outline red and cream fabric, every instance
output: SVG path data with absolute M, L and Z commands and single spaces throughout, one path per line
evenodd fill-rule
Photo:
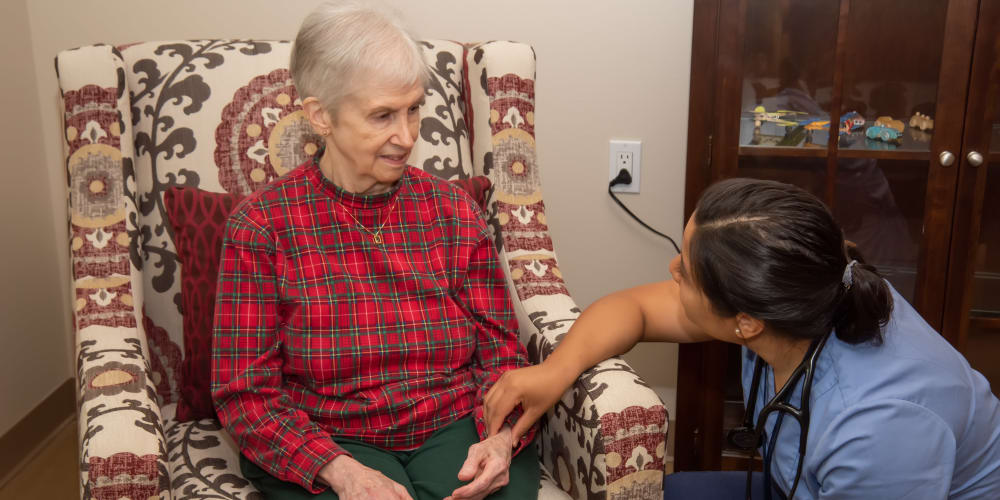
M 318 146 L 299 110 L 299 100 L 287 72 L 290 43 L 270 41 L 200 40 L 140 43 L 117 48 L 100 44 L 59 53 L 56 64 L 63 100 L 79 392 L 81 484 L 84 498 L 260 498 L 251 485 L 239 475 L 235 444 L 212 418 L 181 423 L 176 417 L 184 348 L 181 284 L 183 273 L 163 200 L 168 189 L 179 186 L 244 195 L 292 169 L 313 154 Z M 505 41 L 466 46 L 448 41 L 426 41 L 422 44 L 433 76 L 421 114 L 421 131 L 410 163 L 438 177 L 453 179 L 485 174 L 493 182 L 484 215 L 512 296 L 521 340 L 532 363 L 546 358 L 579 313 L 563 282 L 545 218 L 534 139 L 534 55 L 531 47 Z M 660 498 L 667 414 L 658 398 L 621 359 L 612 359 L 588 370 L 549 414 L 540 431 L 540 457 L 546 470 L 539 498 Z

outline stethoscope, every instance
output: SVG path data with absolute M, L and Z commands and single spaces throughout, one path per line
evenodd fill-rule
M 799 451 L 795 477 L 787 499 L 793 499 L 803 468 L 810 418 L 809 406 L 812 384 L 816 363 L 829 337 L 829 333 L 812 343 L 803 360 L 796 368 L 789 379 L 778 393 L 762 408 L 755 426 L 753 419 L 764 364 L 759 356 L 755 360 L 754 373 L 744 419 L 743 426 L 730 430 L 727 437 L 730 444 L 742 450 L 752 452 L 763 445 L 765 424 L 770 413 L 778 411 L 778 417 L 764 457 L 765 499 L 771 500 L 771 482 L 770 467 L 777 436 L 784 416 L 791 415 L 798 422 L 800 429 Z M 802 391 L 801 408 L 795 408 L 789 402 L 799 379 L 805 377 Z M 751 500 L 752 456 L 747 463 L 746 499 Z

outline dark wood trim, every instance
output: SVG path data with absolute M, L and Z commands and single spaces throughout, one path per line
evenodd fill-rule
M 693 212 L 700 195 L 712 181 L 712 164 L 719 160 L 715 153 L 718 142 L 711 140 L 716 126 L 715 104 L 717 97 L 717 68 L 720 0 L 694 0 L 692 51 L 684 215 L 685 222 Z M 699 470 L 703 453 L 700 437 L 702 420 L 704 416 L 702 386 L 702 353 L 705 346 L 686 344 L 679 347 L 677 413 L 673 433 L 675 443 L 674 450 L 674 471 Z
M 749 146 L 739 146 L 738 153 L 739 157 L 748 156 L 789 157 L 807 157 L 811 158 L 822 157 L 826 157 L 828 153 L 827 149 L 817 148 L 785 147 Z
M 702 406 L 704 397 L 698 389 L 702 386 L 701 373 L 702 360 L 704 348 L 703 344 L 680 344 L 679 348 L 678 365 L 678 379 L 676 401 L 677 414 L 674 430 L 675 439 L 674 460 L 674 471 L 682 471 L 701 470 L 700 465 L 703 454 L 700 437 L 703 432 L 701 422 L 704 418 Z
M 721 470 L 733 471 L 734 470 L 740 470 L 745 471 L 747 467 L 748 457 L 744 455 L 737 455 L 723 454 L 721 461 Z M 754 471 L 763 471 L 762 460 L 759 455 L 755 455 L 752 459 L 752 466 Z
M 717 81 L 715 97 L 715 131 L 713 143 L 713 167 L 711 171 L 711 181 L 715 181 L 736 176 L 738 171 L 739 131 L 741 114 L 744 44 L 743 38 L 746 20 L 747 0 L 720 0 L 717 29 L 718 49 L 716 62 L 717 66 Z
M 942 333 L 960 352 L 965 349 L 970 326 L 969 313 L 973 299 L 972 286 L 974 281 L 975 255 L 983 215 L 985 191 L 989 164 L 973 167 L 967 161 L 966 154 L 970 151 L 988 152 L 993 118 L 1000 110 L 1000 77 L 993 67 L 999 55 L 995 50 L 995 45 L 1000 39 L 1000 30 L 996 25 L 1000 20 L 1000 6 L 991 2 L 985 2 L 978 13 L 978 23 L 969 79 L 969 93 L 966 107 L 962 150 L 958 156 L 958 185 L 952 224 L 953 234 L 947 272 L 948 279 Z M 1000 320 L 993 318 L 977 318 L 976 323 L 1000 325 Z
M 969 326 L 987 330 L 995 330 L 1000 331 L 1000 318 L 988 317 L 973 317 L 969 319 Z
M 930 151 L 898 150 L 868 150 L 846 149 L 839 149 L 838 153 L 841 158 L 864 158 L 880 160 L 915 160 L 930 161 Z
M 830 210 L 834 210 L 836 195 L 836 183 L 839 137 L 839 130 L 842 105 L 843 87 L 848 36 L 848 32 L 850 0 L 841 0 L 838 18 L 837 37 L 835 41 L 835 62 L 831 100 L 829 137 L 828 146 L 829 154 L 827 158 L 826 186 L 825 201 Z
M 991 151 L 988 155 L 988 159 L 989 163 L 996 163 L 1000 164 L 1000 151 Z
M 929 324 L 949 338 L 955 337 L 957 333 L 943 330 L 943 323 L 948 267 L 956 193 L 959 162 L 950 167 L 941 167 L 936 156 L 943 151 L 950 151 L 960 157 L 969 78 L 979 0 L 950 0 L 947 9 L 939 74 L 934 132 L 931 142 L 931 158 L 928 169 L 928 179 L 924 215 L 924 235 L 918 259 L 918 272 L 913 304 Z
M 681 344 L 679 348 L 678 379 L 675 460 L 675 471 L 708 470 L 719 470 L 721 466 L 722 435 L 725 376 L 725 372 L 716 368 L 726 364 L 728 344 L 714 341 L 694 344 Z
M 712 135 L 715 124 L 714 101 L 716 82 L 716 74 L 715 70 L 718 48 L 717 31 L 719 0 L 694 0 L 693 29 L 689 102 L 687 153 L 685 184 L 684 223 L 689 218 L 695 207 L 699 194 L 707 188 L 711 181 L 712 149 Z
M 0 438 L 0 484 L 4 484 L 11 474 L 37 450 L 39 446 L 76 412 L 76 395 L 74 379 L 68 379 L 62 384 Z

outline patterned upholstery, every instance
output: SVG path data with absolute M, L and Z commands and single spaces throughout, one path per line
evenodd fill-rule
M 97 45 L 66 51 L 58 55 L 56 65 L 65 108 L 65 139 L 79 393 L 81 493 L 84 498 L 260 498 L 251 485 L 238 474 L 237 447 L 213 419 L 181 423 L 174 420 L 183 347 L 179 267 L 162 197 L 169 187 L 183 185 L 219 192 L 249 193 L 302 162 L 319 145 L 303 116 L 286 67 L 291 44 L 277 41 L 199 40 L 178 42 L 151 42 L 119 47 Z M 483 174 L 492 180 L 487 213 L 518 313 L 521 336 L 534 363 L 546 358 L 579 313 L 564 284 L 547 229 L 534 142 L 534 53 L 528 45 L 504 42 L 465 45 L 444 41 L 423 42 L 427 61 L 434 74 L 421 115 L 421 132 L 410 163 L 447 179 Z M 543 421 L 539 453 L 545 470 L 541 498 L 660 499 L 667 418 L 664 407 L 653 391 L 620 359 L 611 359 L 586 372 Z

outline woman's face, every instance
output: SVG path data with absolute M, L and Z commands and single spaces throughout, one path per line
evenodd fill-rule
M 352 184 L 370 185 L 372 181 L 382 185 L 392 185 L 403 175 L 408 158 L 416 140 L 419 128 L 419 107 L 424 98 L 424 87 L 418 83 L 404 87 L 385 87 L 372 79 L 357 85 L 360 90 L 343 99 L 336 113 L 331 118 L 330 134 L 326 137 L 327 151 L 332 165 L 351 179 Z
M 670 264 L 670 271 L 679 288 L 679 299 L 683 310 L 688 319 L 706 333 L 716 339 L 728 342 L 742 342 L 735 334 L 737 323 L 736 318 L 724 318 L 715 313 L 708 299 L 692 278 L 690 256 L 690 241 L 696 229 L 693 214 L 685 227 L 682 244 L 682 252 L 673 259 Z

